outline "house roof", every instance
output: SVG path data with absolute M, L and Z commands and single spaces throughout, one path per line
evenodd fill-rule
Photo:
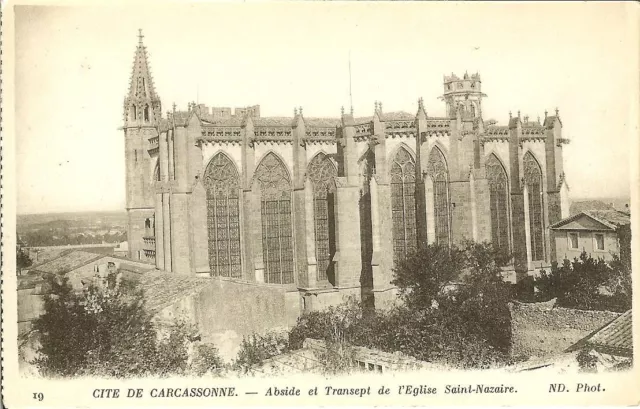
M 598 329 L 568 348 L 566 352 L 569 352 L 585 348 L 595 349 L 600 352 L 623 356 L 632 356 L 633 352 L 632 329 L 632 309 L 628 311 Z
M 107 256 L 106 254 L 98 254 L 86 251 L 76 250 L 67 253 L 48 261 L 31 268 L 30 271 L 52 274 L 64 274 L 75 269 Z
M 615 231 L 620 226 L 630 224 L 630 214 L 612 209 L 610 210 L 595 210 L 583 211 L 560 221 L 550 226 L 551 229 L 574 230 L 611 230 Z
M 158 270 L 152 270 L 142 274 L 139 278 L 139 283 L 143 291 L 145 299 L 145 305 L 148 310 L 153 313 L 159 312 L 166 307 L 183 298 L 199 292 L 206 285 L 212 282 L 210 278 L 187 275 L 173 274 Z

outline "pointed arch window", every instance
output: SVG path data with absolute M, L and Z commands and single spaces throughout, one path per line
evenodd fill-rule
M 534 261 L 545 259 L 544 244 L 543 191 L 542 176 L 542 171 L 538 162 L 530 152 L 527 152 L 523 158 L 524 178 L 528 193 L 528 204 L 530 232 L 530 244 L 532 259 Z
M 390 174 L 392 220 L 393 254 L 395 261 L 404 259 L 407 255 L 416 250 L 416 228 L 415 205 L 415 161 L 409 152 L 402 146 L 397 152 L 391 165 Z
M 284 165 L 273 153 L 268 153 L 256 168 L 256 179 L 260 186 L 261 202 L 263 259 L 265 267 L 265 280 L 268 283 L 285 284 L 294 283 L 293 269 L 294 271 L 293 254 L 291 203 L 291 181 Z
M 144 109 L 144 120 L 145 122 L 149 122 L 149 105 L 147 104 Z
M 502 164 L 493 153 L 485 162 L 486 173 L 489 185 L 490 201 L 491 228 L 492 240 L 493 246 L 503 252 L 510 252 L 510 230 L 509 213 L 508 190 L 508 181 L 506 172 Z
M 448 179 L 449 179 L 448 170 L 443 153 L 435 146 L 430 153 L 427 167 L 427 171 L 433 182 L 433 197 L 435 230 L 435 243 L 441 245 L 450 245 L 450 221 Z
M 317 280 L 322 281 L 327 280 L 335 285 L 333 266 L 332 260 L 336 250 L 335 229 L 335 196 L 336 188 L 335 179 L 337 176 L 337 169 L 327 155 L 320 153 L 311 160 L 308 166 L 307 174 L 312 184 L 313 189 L 315 246 L 317 267 Z
M 209 263 L 211 275 L 217 276 L 241 278 L 241 255 L 239 217 L 239 175 L 235 166 L 226 155 L 219 153 L 211 161 L 205 171 L 203 181 L 206 192 Z
M 361 260 L 362 266 L 361 283 L 363 287 L 370 288 L 373 286 L 372 263 L 373 247 L 371 195 L 370 183 L 376 172 L 375 161 L 375 155 L 371 149 L 368 149 L 358 161 L 361 180 L 361 187 L 359 202 L 360 224 L 361 246 Z

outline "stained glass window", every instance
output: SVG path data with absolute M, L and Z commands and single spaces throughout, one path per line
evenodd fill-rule
M 410 253 L 416 250 L 415 184 L 415 161 L 408 151 L 403 146 L 397 152 L 391 165 L 390 174 L 392 220 L 393 254 L 396 261 L 403 259 Z
M 433 198 L 434 210 L 435 232 L 435 243 L 441 245 L 450 245 L 450 215 L 449 208 L 448 171 L 445 159 L 440 149 L 434 147 L 430 153 L 427 167 L 427 171 L 433 182 Z
M 508 184 L 506 171 L 497 157 L 493 153 L 485 162 L 486 173 L 489 185 L 489 190 L 492 242 L 495 247 L 504 252 L 510 252 L 510 232 L 509 213 L 508 190 Z
M 528 199 L 530 231 L 530 244 L 532 256 L 532 260 L 536 261 L 545 259 L 544 248 L 544 237 L 543 200 L 542 173 L 540 165 L 530 152 L 526 152 L 523 161 L 525 185 L 528 191 Z
M 204 185 L 206 190 L 209 263 L 211 275 L 237 278 L 241 278 L 241 259 L 239 213 L 239 176 L 235 166 L 226 155 L 219 153 L 212 159 L 204 173 Z
M 334 281 L 334 276 L 332 259 L 335 253 L 334 202 L 336 186 L 334 181 L 338 171 L 329 158 L 325 154 L 321 153 L 313 158 L 309 163 L 307 173 L 313 187 L 314 205 L 314 223 L 317 269 L 317 280 L 321 281 L 325 280 Z
M 291 184 L 289 176 L 284 165 L 273 153 L 269 153 L 262 160 L 256 170 L 255 176 L 261 188 L 262 242 L 263 246 L 263 258 L 265 266 L 265 280 L 268 283 L 285 284 L 294 283 L 293 274 L 294 270 L 291 205 Z

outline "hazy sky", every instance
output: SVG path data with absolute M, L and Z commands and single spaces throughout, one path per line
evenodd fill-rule
M 442 93 L 442 74 L 480 72 L 486 97 L 483 103 L 484 117 L 505 125 L 510 110 L 534 118 L 559 107 L 565 136 L 572 139 L 564 151 L 565 169 L 572 197 L 628 196 L 630 188 L 629 152 L 632 130 L 628 126 L 636 72 L 628 56 L 638 51 L 623 4 L 583 3 L 560 4 L 348 3 L 228 3 L 136 8 L 94 7 L 16 7 L 16 81 L 17 209 L 18 213 L 124 209 L 124 143 L 122 130 L 123 102 L 128 86 L 139 28 L 143 29 L 157 92 L 166 112 L 175 101 L 182 110 L 192 99 L 211 106 L 243 106 L 260 103 L 262 116 L 292 115 L 294 106 L 304 106 L 305 116 L 339 116 L 341 105 L 349 106 L 348 54 L 351 49 L 353 102 L 356 115 L 372 115 L 375 100 L 382 100 L 384 111 L 417 111 L 417 99 L 422 95 L 429 115 L 444 115 L 444 103 L 436 98 Z

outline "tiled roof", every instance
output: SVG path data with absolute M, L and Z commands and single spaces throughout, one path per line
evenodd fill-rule
M 34 268 L 30 269 L 30 271 L 53 274 L 63 274 L 90 263 L 94 261 L 107 256 L 104 254 L 98 254 L 86 251 L 76 250 L 39 265 Z
M 404 111 L 398 111 L 396 112 L 387 112 L 383 113 L 383 117 L 384 121 L 405 120 L 414 120 L 415 118 L 415 114 L 411 114 Z
M 610 210 L 586 210 L 564 219 L 550 226 L 551 229 L 557 228 L 585 216 L 590 218 L 615 231 L 618 227 L 630 224 L 630 215 L 627 213 L 613 209 Z
M 354 122 L 356 125 L 361 124 L 368 123 L 372 121 L 374 117 L 370 116 L 368 117 L 358 117 L 354 118 Z
M 200 277 L 189 275 L 174 274 L 156 270 L 152 270 L 141 275 L 139 283 L 144 293 L 146 308 L 151 312 L 159 312 L 164 308 L 185 297 L 189 296 L 198 292 L 206 285 L 211 283 L 211 279 L 204 277 Z
M 573 351 L 587 347 L 615 355 L 632 356 L 633 352 L 632 329 L 632 310 L 629 310 L 601 328 L 595 331 L 569 348 L 567 352 Z
M 342 122 L 340 118 L 316 118 L 312 117 L 308 118 L 305 117 L 304 120 L 306 126 L 311 127 L 336 127 L 341 126 Z
M 286 126 L 290 127 L 294 118 L 288 117 L 263 117 L 261 118 L 253 118 L 253 122 L 255 126 L 267 126 L 265 127 L 274 126 Z
M 220 126 L 241 127 L 243 120 L 243 118 L 239 116 L 233 116 L 225 118 L 216 117 L 210 114 L 201 113 L 199 116 L 200 119 L 207 124 L 211 124 Z
M 583 212 L 593 217 L 602 222 L 606 222 L 616 227 L 630 224 L 630 214 L 620 211 L 613 209 L 607 210 L 588 210 Z
M 187 124 L 187 121 L 190 115 L 190 112 L 186 111 L 174 111 L 172 115 L 174 121 L 177 126 L 183 126 Z

